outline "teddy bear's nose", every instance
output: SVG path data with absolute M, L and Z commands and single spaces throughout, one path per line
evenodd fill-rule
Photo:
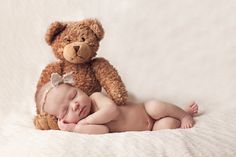
M 80 46 L 73 46 L 74 49 L 77 53 L 80 48 Z

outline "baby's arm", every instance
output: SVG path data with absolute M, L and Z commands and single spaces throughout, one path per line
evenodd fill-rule
M 119 114 L 119 110 L 116 104 L 110 99 L 106 96 L 101 93 L 97 92 L 93 94 L 90 97 L 95 104 L 96 102 L 97 108 L 98 106 L 98 111 L 90 115 L 84 119 L 79 122 L 78 124 L 104 124 L 115 119 Z
M 103 125 L 81 125 L 77 124 L 74 129 L 73 132 L 76 132 L 86 134 L 102 134 L 109 133 L 109 130 L 107 126 Z
M 76 132 L 84 134 L 102 134 L 109 133 L 109 130 L 107 126 L 103 125 L 83 125 L 71 123 L 66 123 L 61 120 L 58 120 L 58 125 L 60 129 L 60 130 L 72 132 Z

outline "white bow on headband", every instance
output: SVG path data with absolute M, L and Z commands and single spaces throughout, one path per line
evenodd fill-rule
M 61 83 L 65 83 L 73 85 L 75 85 L 75 82 L 73 78 L 73 72 L 69 72 L 71 73 L 67 73 L 62 76 L 57 73 L 52 73 L 51 76 L 51 83 L 53 87 L 55 87 L 61 84 Z

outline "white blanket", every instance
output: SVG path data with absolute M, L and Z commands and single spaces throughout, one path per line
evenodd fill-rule
M 178 157 L 189 156 L 204 157 L 208 156 L 221 157 L 231 157 L 236 156 L 236 47 L 236 17 L 236 1 L 210 0 L 199 1 L 191 0 L 170 1 L 158 0 L 154 1 L 138 0 L 122 0 L 118 1 L 112 0 L 95 1 L 91 0 L 84 1 L 80 0 L 64 0 L 60 1 L 54 0 L 42 0 L 38 1 L 28 0 L 17 1 L 8 0 L 0 2 L 0 44 L 1 48 L 0 57 L 0 152 L 0 156 L 8 157 L 31 156 L 45 157 L 50 156 L 66 156 L 70 157 L 79 156 L 100 157 L 111 156 L 132 156 L 136 157 L 155 156 Z M 41 131 L 34 128 L 32 121 L 35 112 L 34 97 L 35 87 L 42 69 L 50 62 L 56 61 L 50 48 L 44 41 L 44 34 L 49 24 L 55 20 L 64 21 L 80 20 L 88 17 L 96 17 L 101 21 L 106 32 L 105 37 L 101 42 L 98 55 L 107 58 L 118 70 L 131 96 L 140 101 L 156 98 L 176 104 L 181 107 L 191 100 L 196 100 L 200 106 L 200 115 L 196 118 L 196 125 L 191 129 L 164 130 L 153 132 L 129 132 L 100 135 L 87 135 L 58 131 Z

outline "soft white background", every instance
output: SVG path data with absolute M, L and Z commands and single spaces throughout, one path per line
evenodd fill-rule
M 62 156 L 68 153 L 72 156 L 81 154 L 89 156 L 112 156 L 116 155 L 123 156 L 127 153 L 131 156 L 139 156 L 162 155 L 171 156 L 175 155 L 184 156 L 212 156 L 221 155 L 229 156 L 236 155 L 235 149 L 236 113 L 236 28 L 236 1 L 230 0 L 143 0 L 85 0 L 49 0 L 0 0 L 0 123 L 0 147 L 7 156 L 22 154 L 45 156 L 53 155 Z M 98 51 L 98 55 L 106 58 L 117 68 L 129 92 L 140 101 L 155 98 L 171 102 L 181 106 L 192 100 L 196 100 L 199 104 L 202 115 L 197 118 L 197 124 L 195 128 L 188 130 L 182 130 L 153 132 L 112 134 L 101 136 L 89 136 L 51 131 L 45 132 L 34 130 L 32 121 L 35 111 L 33 98 L 36 84 L 42 69 L 49 63 L 55 60 L 50 47 L 44 42 L 44 35 L 49 24 L 54 21 L 71 21 L 80 20 L 89 17 L 94 17 L 100 20 L 105 30 L 105 36 Z M 110 146 L 110 150 L 106 150 L 106 146 Z M 30 151 L 25 147 L 32 147 Z M 123 144 L 130 145 L 124 148 Z M 178 153 L 172 150 L 179 149 Z

